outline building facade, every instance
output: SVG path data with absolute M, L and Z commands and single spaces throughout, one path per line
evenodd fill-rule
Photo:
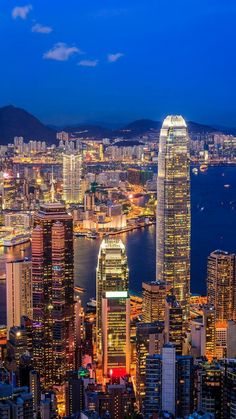
M 166 286 L 165 282 L 161 281 L 154 281 L 150 282 L 142 282 L 143 310 L 142 308 L 143 321 L 147 323 L 157 321 L 164 321 L 165 309 L 165 300 L 167 292 L 168 287 Z
M 158 162 L 157 199 L 157 254 L 156 259 L 157 265 L 156 276 L 158 280 L 162 280 L 172 287 L 177 299 L 182 306 L 184 319 L 187 323 L 189 308 L 190 274 L 190 172 L 189 141 L 186 122 L 181 116 L 168 116 L 163 123 L 160 135 Z
M 48 388 L 54 385 L 59 386 L 63 385 L 65 379 L 66 371 L 74 369 L 74 269 L 73 246 L 73 224 L 72 217 L 66 212 L 65 207 L 61 204 L 56 203 L 54 204 L 44 204 L 36 214 L 34 220 L 34 229 L 32 233 L 32 272 L 33 294 L 33 344 L 35 369 L 39 372 L 44 387 Z
M 99 360 L 102 361 L 103 351 L 102 322 L 102 299 L 106 296 L 105 292 L 128 292 L 129 271 L 125 246 L 121 240 L 116 238 L 107 238 L 102 241 L 99 252 L 96 273 L 96 297 L 97 301 L 96 322 L 96 335 L 97 355 Z
M 208 258 L 207 275 L 207 291 L 208 303 L 214 306 L 216 311 L 216 320 L 236 320 L 236 255 L 221 250 L 217 250 L 212 252 Z
M 63 200 L 67 203 L 82 203 L 82 198 L 83 200 L 81 187 L 82 169 L 82 155 L 79 153 L 74 153 L 72 152 L 70 153 L 63 154 Z
M 21 325 L 21 317 L 26 316 L 32 319 L 32 290 L 31 267 L 31 262 L 27 259 L 18 259 L 20 260 L 11 261 L 6 263 L 6 275 L 7 307 L 7 324 L 8 334 L 11 327 Z

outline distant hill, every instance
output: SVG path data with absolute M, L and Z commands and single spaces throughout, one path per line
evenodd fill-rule
M 51 125 L 45 125 L 42 123 L 35 117 L 23 109 L 11 105 L 0 108 L 0 144 L 5 144 L 12 143 L 15 136 L 23 136 L 26 141 L 34 139 L 40 140 L 44 140 L 49 143 L 56 143 L 56 131 L 60 131 L 63 130 L 75 135 L 87 138 L 99 139 L 108 137 L 112 139 L 119 138 L 134 141 L 137 137 L 141 138 L 145 135 L 153 132 L 158 134 L 161 127 L 161 122 L 148 119 L 142 119 L 134 121 L 118 129 L 111 128 L 112 124 L 97 125 L 99 124 L 78 124 L 59 127 Z M 221 132 L 234 134 L 235 130 L 231 130 L 226 128 L 222 129 L 201 124 L 195 122 L 189 121 L 188 126 L 189 132 L 194 134 L 199 133 L 201 134 L 206 133 Z
M 13 143 L 14 136 L 23 136 L 25 140 L 44 140 L 49 143 L 55 143 L 56 137 L 56 131 L 49 127 L 43 124 L 35 117 L 23 109 L 15 107 L 11 105 L 0 108 L 0 144 L 4 144 Z

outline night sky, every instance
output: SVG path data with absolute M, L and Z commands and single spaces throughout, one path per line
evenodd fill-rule
M 25 108 L 47 123 L 58 124 L 82 122 L 103 122 L 121 123 L 140 118 L 162 119 L 168 113 L 180 113 L 188 120 L 223 126 L 236 126 L 236 69 L 235 25 L 236 17 L 236 0 L 31 0 L 0 0 L 0 106 L 11 104 Z

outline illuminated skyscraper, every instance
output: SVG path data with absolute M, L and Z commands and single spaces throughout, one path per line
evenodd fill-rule
M 126 253 L 125 246 L 121 240 L 116 238 L 107 238 L 102 241 L 98 257 L 98 263 L 96 273 L 96 288 L 97 310 L 96 331 L 97 337 L 96 341 L 98 358 L 101 360 L 104 348 L 103 349 L 102 330 L 102 299 L 106 296 L 106 292 L 116 292 L 120 291 L 124 292 L 128 292 L 128 279 L 129 273 Z M 106 304 L 110 304 L 108 300 Z
M 103 358 L 102 362 L 103 368 L 103 374 L 106 376 L 117 377 L 121 377 L 129 373 L 130 353 L 130 303 L 128 291 L 106 291 L 103 296 L 102 303 L 102 352 Z
M 203 309 L 203 318 L 204 332 L 204 336 L 202 344 L 202 349 L 201 351 L 204 356 L 206 356 L 209 361 L 210 361 L 215 357 L 216 353 L 216 313 L 214 309 L 214 306 L 204 306 Z
M 26 316 L 32 319 L 32 292 L 31 269 L 31 262 L 27 259 L 21 259 L 6 263 L 6 279 L 7 301 L 7 324 L 8 334 L 11 327 L 21 325 L 21 317 Z
M 142 290 L 143 300 L 142 309 L 143 321 L 148 323 L 156 321 L 164 321 L 165 306 L 165 302 L 167 291 L 166 284 L 162 281 L 154 281 L 150 282 L 142 282 Z
M 67 203 L 82 203 L 81 179 L 82 177 L 82 157 L 81 153 L 76 153 L 70 152 L 72 153 L 63 154 L 63 200 Z
M 66 211 L 64 205 L 57 203 L 43 204 L 35 215 L 34 224 L 35 227 L 32 234 L 32 271 L 33 293 L 33 341 L 35 370 L 39 372 L 41 377 L 42 382 L 45 388 L 49 388 L 53 385 L 58 386 L 64 384 L 66 371 L 74 369 L 74 294 L 73 249 L 73 223 L 72 218 Z
M 157 201 L 157 279 L 162 280 L 172 287 L 175 295 L 183 310 L 183 314 L 185 321 L 187 321 L 189 309 L 190 275 L 190 175 L 189 142 L 186 123 L 182 116 L 168 116 L 163 123 L 160 135 L 158 162 Z
M 216 320 L 236 320 L 236 259 L 235 255 L 221 250 L 213 251 L 208 258 L 207 287 L 208 303 L 214 306 L 216 311 Z

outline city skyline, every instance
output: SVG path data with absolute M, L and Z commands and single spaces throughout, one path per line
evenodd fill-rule
M 235 64 L 233 24 L 235 19 L 236 7 L 232 0 L 225 2 L 219 0 L 191 2 L 182 0 L 177 3 L 173 0 L 167 2 L 150 0 L 149 7 L 141 0 L 128 4 L 123 0 L 118 2 L 114 0 L 109 5 L 104 1 L 98 4 L 94 0 L 87 5 L 73 0 L 69 9 L 65 1 L 48 3 L 44 0 L 37 4 L 34 0 L 20 4 L 3 0 L 0 17 L 0 32 L 4 39 L 0 51 L 5 58 L 5 65 L 1 67 L 0 74 L 3 82 L 0 106 L 12 104 L 28 109 L 46 123 L 61 125 L 65 123 L 77 123 L 87 121 L 100 121 L 122 123 L 141 118 L 161 119 L 168 113 L 181 113 L 189 120 L 195 120 L 207 124 L 234 127 L 235 112 L 234 107 L 235 88 L 233 68 Z M 21 44 L 25 48 L 15 48 Z

